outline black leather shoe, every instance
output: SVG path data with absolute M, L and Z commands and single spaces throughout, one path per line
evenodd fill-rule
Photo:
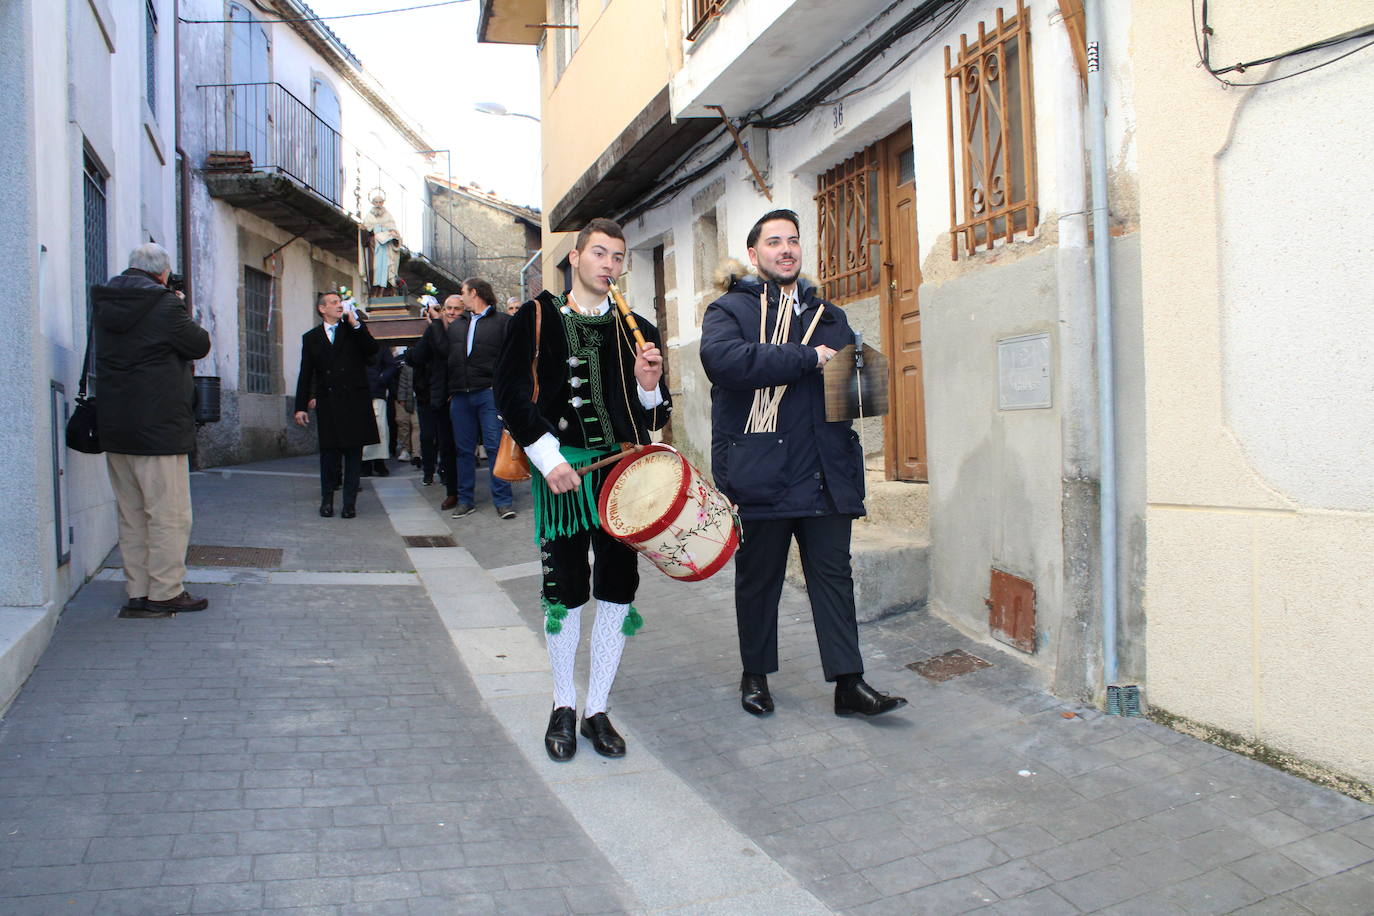
M 386 477 L 390 476 L 390 471 L 384 459 L 379 459 L 375 461 L 374 468 L 374 475 L 380 477 Z
M 592 742 L 593 747 L 600 755 L 614 758 L 623 757 L 626 752 L 625 742 L 612 726 L 606 713 L 602 712 L 589 717 L 583 717 L 580 729 L 581 734 Z
M 121 607 L 120 611 L 134 611 L 146 609 L 147 596 L 133 597 L 128 598 L 125 604 Z
M 747 712 L 756 716 L 765 716 L 771 714 L 774 710 L 774 705 L 765 675 L 747 673 L 743 674 L 740 686 L 742 708 Z
M 326 518 L 333 517 L 334 513 L 333 499 L 332 494 L 324 498 L 321 503 L 319 511 L 320 516 Z
M 191 595 L 188 591 L 183 590 L 179 595 L 163 601 L 147 600 L 144 607 L 148 611 L 193 612 L 202 611 L 208 607 L 208 599 Z
M 835 691 L 834 706 L 835 714 L 839 716 L 861 715 L 870 717 L 886 713 L 907 705 L 907 700 L 902 697 L 896 697 L 877 691 L 860 678 L 853 686 L 847 689 L 837 686 Z
M 351 519 L 356 517 L 357 514 L 355 505 L 346 505 L 342 508 L 341 517 L 345 519 Z
M 577 743 L 575 728 L 576 716 L 575 710 L 570 707 L 555 707 L 551 714 L 545 737 L 546 750 L 550 758 L 556 762 L 566 762 L 574 757 Z

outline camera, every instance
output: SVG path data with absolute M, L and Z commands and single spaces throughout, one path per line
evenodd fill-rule
M 185 279 L 183 275 L 173 273 L 168 276 L 167 285 L 168 289 L 174 292 L 185 293 Z

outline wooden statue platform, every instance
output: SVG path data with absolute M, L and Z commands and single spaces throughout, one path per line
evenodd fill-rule
M 373 297 L 365 309 L 369 317 L 368 328 L 374 339 L 392 346 L 400 346 L 412 344 L 422 336 L 429 324 L 429 320 L 420 315 L 418 304 L 411 304 L 405 296 Z

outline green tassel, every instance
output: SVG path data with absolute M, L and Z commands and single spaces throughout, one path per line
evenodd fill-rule
M 600 524 L 595 486 L 595 474 L 583 477 L 582 486 L 572 492 L 561 494 L 553 494 L 538 469 L 532 469 L 531 492 L 536 543 L 598 528 Z M 574 469 L 581 468 L 609 454 L 607 450 L 583 449 L 564 445 L 559 451 Z
M 545 622 L 545 631 L 550 634 L 556 634 L 560 632 L 562 627 L 562 622 L 568 614 L 568 608 L 563 603 L 551 603 L 544 600 Z
M 642 617 L 632 604 L 628 610 L 621 627 L 622 633 L 626 636 L 633 636 L 642 627 L 644 622 Z

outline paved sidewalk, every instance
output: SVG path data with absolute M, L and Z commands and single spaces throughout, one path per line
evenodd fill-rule
M 364 484 L 358 520 L 319 519 L 313 457 L 194 475 L 195 545 L 281 548 L 280 569 L 193 569 L 211 609 L 166 620 L 116 620 L 123 585 L 107 570 L 68 604 L 47 653 L 0 726 L 0 909 L 8 913 L 757 913 L 1374 913 L 1374 808 L 1146 722 L 1103 717 L 1044 694 L 1025 667 L 918 612 L 861 629 L 871 682 L 911 699 L 908 710 L 870 723 L 831 715 L 803 595 L 787 591 L 775 716 L 758 721 L 739 711 L 730 570 L 703 584 L 677 584 L 643 564 L 639 606 L 647 626 L 629 642 L 610 710 L 631 746 L 625 761 L 605 761 L 584 748 L 569 766 L 549 763 L 540 741 L 548 706 L 527 488 L 517 488 L 518 519 L 501 522 L 484 500 L 475 515 L 455 520 L 434 511 L 442 495 L 405 472 Z M 987 659 L 993 666 L 935 686 L 904 666 L 958 647 Z M 407 549 L 400 535 L 449 533 L 459 546 Z

